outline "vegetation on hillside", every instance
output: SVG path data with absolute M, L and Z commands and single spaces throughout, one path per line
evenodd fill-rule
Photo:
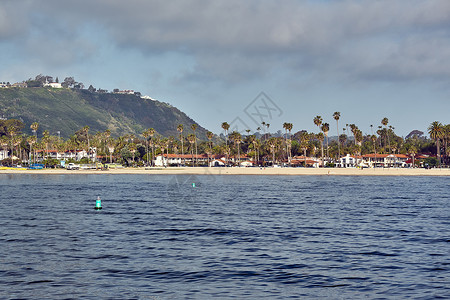
M 61 137 L 68 137 L 80 128 L 87 125 L 94 131 L 102 131 L 109 130 L 113 136 L 119 136 L 127 134 L 139 134 L 147 128 L 152 127 L 160 134 L 167 136 L 177 134 L 176 125 L 182 124 L 187 128 L 195 122 L 178 109 L 166 103 L 148 99 L 144 99 L 134 94 L 122 94 L 93 91 L 77 88 L 67 88 L 57 89 L 49 87 L 23 88 L 0 88 L 0 115 L 9 119 L 14 118 L 23 121 L 25 128 L 25 132 L 30 133 L 28 129 L 32 122 L 40 123 L 39 134 L 48 129 L 53 135 L 59 132 Z M 206 139 L 206 130 L 198 125 L 198 134 L 201 138 Z

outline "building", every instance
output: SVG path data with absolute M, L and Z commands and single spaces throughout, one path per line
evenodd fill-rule
M 23 88 L 27 88 L 27 83 L 23 82 L 19 82 L 21 83 L 14 83 L 11 87 Z
M 407 155 L 401 154 L 367 154 L 362 156 L 362 161 L 370 167 L 406 167 L 408 166 L 407 162 L 409 158 Z
M 53 83 L 46 83 L 45 82 L 44 87 L 59 88 L 62 88 L 62 85 L 60 83 L 56 83 L 52 82 Z
M 339 160 L 339 164 L 338 162 L 337 167 L 346 168 L 353 168 L 357 166 L 359 161 L 361 160 L 354 156 L 352 156 L 349 154 L 345 155 L 347 156 L 341 157 Z
M 296 156 L 292 157 L 290 164 L 295 167 L 296 166 L 303 166 L 306 159 L 306 167 L 310 167 L 319 168 L 320 164 L 320 162 L 314 158 L 301 156 Z

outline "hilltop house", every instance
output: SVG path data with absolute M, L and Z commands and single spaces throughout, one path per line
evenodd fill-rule
M 10 86 L 12 87 L 23 88 L 27 88 L 28 85 L 26 84 L 28 83 L 22 82 L 18 83 L 14 83 L 13 85 Z
M 45 82 L 44 87 L 59 88 L 58 89 L 62 88 L 62 87 L 61 83 L 57 83 L 54 82 L 50 83 L 46 83 Z

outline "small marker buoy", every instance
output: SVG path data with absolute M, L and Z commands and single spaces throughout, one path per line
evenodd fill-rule
M 102 208 L 101 204 L 101 200 L 99 196 L 98 198 L 97 196 L 96 205 L 94 209 L 99 210 L 103 209 Z
M 195 189 L 196 185 L 195 183 L 194 183 L 192 183 L 192 187 L 194 187 Z

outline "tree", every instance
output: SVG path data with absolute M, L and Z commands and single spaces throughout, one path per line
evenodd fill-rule
M 238 161 L 238 165 L 240 168 L 240 145 L 242 141 L 242 137 L 240 133 L 236 131 L 233 131 L 230 135 L 230 139 L 232 140 L 235 145 L 236 149 L 237 147 Z
M 327 158 L 329 158 L 329 145 L 328 138 L 329 128 L 329 124 L 327 123 L 323 123 L 321 128 L 326 138 L 327 144 Z
M 180 134 L 181 147 L 182 147 L 181 152 L 182 158 L 184 154 L 184 145 L 183 130 L 184 128 L 182 124 L 180 124 L 177 126 L 177 130 Z M 184 163 L 185 165 L 185 160 Z M 184 161 L 184 158 L 183 159 Z
M 37 138 L 34 136 L 29 136 L 27 139 L 27 141 L 30 146 L 30 155 L 29 153 L 30 159 L 32 154 L 34 149 L 33 150 L 33 145 L 37 142 Z M 33 163 L 35 163 L 35 154 L 33 154 Z
M 209 131 L 206 134 L 209 141 L 210 154 L 211 153 L 212 155 L 212 143 L 213 133 Z M 209 163 L 210 166 L 210 161 L 208 161 Z
M 416 147 L 414 145 L 410 145 L 407 150 L 409 155 L 412 157 L 412 164 L 414 168 L 415 166 L 415 157 L 418 151 Z
M 148 128 L 147 130 L 145 130 L 142 134 L 145 139 L 146 145 L 146 153 L 147 165 L 149 164 L 148 145 L 148 138 L 150 137 L 150 133 Z
M 306 152 L 308 148 L 309 144 L 310 136 L 306 131 L 302 131 L 300 135 L 300 137 L 299 144 L 300 142 L 300 147 L 303 151 L 304 157 L 304 167 L 306 167 Z
M 73 87 L 76 83 L 76 82 L 73 77 L 66 77 L 62 83 L 61 82 L 61 86 L 66 87 L 64 88 L 69 88 Z
M 436 143 L 436 148 L 437 154 L 438 164 L 440 167 L 441 162 L 440 147 L 440 139 L 443 138 L 444 134 L 444 130 L 443 126 L 440 122 L 436 121 L 433 121 L 428 128 L 428 132 L 430 136 Z
M 35 122 L 31 124 L 30 127 L 36 138 L 37 138 L 37 131 L 39 127 L 39 123 L 37 122 Z
M 136 144 L 132 142 L 133 143 L 128 144 L 128 148 L 129 150 L 132 154 L 132 164 L 134 167 L 135 163 L 135 153 L 137 149 L 137 148 Z
M 194 153 L 193 148 L 194 150 L 193 146 L 196 141 L 196 136 L 193 134 L 189 134 L 187 138 L 190 144 L 190 150 L 192 158 L 193 165 L 193 167 L 195 163 L 194 158 Z
M 319 132 L 316 136 L 316 138 L 320 141 L 321 149 L 321 153 L 322 167 L 324 167 L 324 153 L 323 148 L 324 134 L 321 132 Z
M 275 166 L 275 152 L 277 141 L 276 143 L 276 139 L 277 138 L 273 137 L 269 139 L 268 142 L 267 141 L 271 154 L 272 152 L 272 166 Z
M 221 126 L 224 130 L 226 139 L 225 138 L 226 144 L 227 146 L 228 142 L 227 144 L 228 141 L 228 131 L 230 127 L 230 126 L 227 122 L 223 122 Z
M 112 163 L 112 155 L 115 149 L 115 145 L 116 145 L 114 138 L 109 138 L 106 140 L 106 144 L 108 148 L 108 151 L 110 155 L 110 163 Z
M 42 140 L 45 145 L 46 149 L 46 154 L 48 160 L 48 156 L 49 148 L 48 150 L 49 146 L 48 148 L 50 141 L 50 135 L 48 130 L 45 130 L 43 133 L 43 135 Z
M 286 122 L 283 124 L 283 128 L 285 129 L 286 136 L 285 134 L 286 155 L 288 159 L 289 164 L 290 164 L 291 158 L 290 150 L 291 146 L 290 139 L 290 134 L 294 124 Z M 288 141 L 287 134 L 289 130 L 289 144 Z
M 152 166 L 154 166 L 155 152 L 154 148 L 155 144 L 154 139 L 153 141 L 153 136 L 154 136 L 156 131 L 155 130 L 154 128 L 149 128 L 148 131 L 148 133 L 150 137 L 150 141 L 152 149 Z
M 82 128 L 82 132 L 86 135 L 87 143 L 87 151 L 88 159 L 90 159 L 90 154 L 89 156 L 90 150 L 90 146 L 89 131 L 90 127 L 86 125 Z
M 96 92 L 96 89 L 91 85 L 89 85 L 88 90 L 88 91 L 92 93 Z
M 381 122 L 381 124 L 385 126 L 385 128 L 386 132 L 385 132 L 389 147 L 389 153 L 391 153 L 391 149 L 389 136 L 388 133 L 387 126 L 389 122 L 388 118 L 386 117 L 384 117 Z
M 195 164 L 199 163 L 197 161 L 198 150 L 197 147 L 197 140 L 196 133 L 197 125 L 195 123 L 191 125 L 191 128 L 193 131 L 195 139 L 195 153 L 196 155 L 195 160 Z
M 339 122 L 338 124 L 340 117 L 340 112 L 335 112 L 333 113 L 333 117 L 336 121 L 337 125 L 337 135 L 338 137 L 340 136 L 339 131 Z M 341 157 L 340 150 L 340 144 L 339 137 L 338 140 L 338 155 L 339 159 Z

